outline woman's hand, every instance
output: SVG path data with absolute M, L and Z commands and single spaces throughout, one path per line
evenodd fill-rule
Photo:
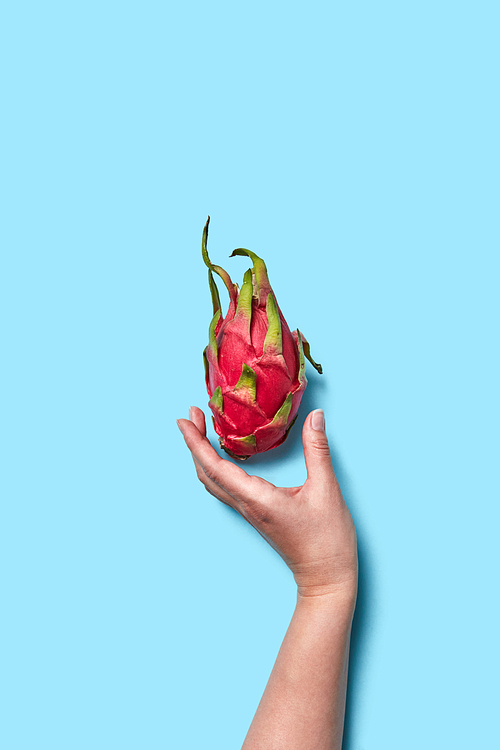
M 298 588 L 297 605 L 264 693 L 241 750 L 340 750 L 343 730 L 350 633 L 357 588 L 357 565 L 356 534 L 351 516 L 342 496 L 331 462 L 322 410 L 316 410 L 307 417 L 303 430 L 303 442 L 308 478 L 302 487 L 279 488 L 257 476 L 249 476 L 240 468 L 217 454 L 206 438 L 204 414 L 192 406 L 189 420 L 179 420 L 178 424 L 192 453 L 199 479 L 210 493 L 239 512 L 278 552 L 293 572 Z
M 209 493 L 236 510 L 258 531 L 281 556 L 293 573 L 297 584 L 299 597 L 334 595 L 348 598 L 354 604 L 357 585 L 357 559 L 356 534 L 352 518 L 343 498 L 332 466 L 327 438 L 324 429 L 324 415 L 320 409 L 308 414 L 303 429 L 303 444 L 308 478 L 302 487 L 280 488 L 259 477 L 248 475 L 244 470 L 218 455 L 207 440 L 204 414 L 199 408 L 190 407 L 190 420 L 180 419 L 178 425 L 192 454 L 198 477 Z

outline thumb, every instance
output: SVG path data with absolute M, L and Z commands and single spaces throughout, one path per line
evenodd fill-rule
M 308 481 L 315 483 L 321 483 L 324 481 L 331 481 L 335 479 L 328 442 L 325 430 L 325 420 L 323 410 L 317 409 L 310 413 L 304 422 L 303 431 L 303 445 L 308 478 Z

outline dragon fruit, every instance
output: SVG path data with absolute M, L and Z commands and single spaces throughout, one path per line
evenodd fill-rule
M 229 274 L 219 266 L 211 264 L 207 250 L 209 216 L 202 235 L 202 256 L 207 267 L 214 312 L 209 329 L 209 342 L 203 353 L 207 388 L 215 427 L 221 447 L 234 458 L 245 460 L 254 454 L 272 449 L 284 442 L 296 418 L 306 384 L 305 356 L 320 374 L 323 368 L 311 358 L 309 344 L 299 330 L 291 332 L 277 302 L 269 282 L 265 263 L 259 256 L 244 248 L 235 249 L 231 256 L 249 256 L 254 266 L 245 272 L 241 289 L 231 281 Z M 223 319 L 218 290 L 212 273 L 217 274 L 223 281 L 229 294 L 229 309 Z

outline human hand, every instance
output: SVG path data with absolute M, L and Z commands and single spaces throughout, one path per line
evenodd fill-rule
M 303 426 L 303 442 L 307 473 L 307 480 L 302 487 L 278 487 L 257 476 L 252 476 L 228 460 L 220 457 L 206 438 L 205 416 L 198 407 L 190 407 L 190 420 L 180 419 L 178 425 L 192 454 L 198 477 L 209 493 L 237 511 L 252 525 L 281 556 L 293 573 L 301 597 L 320 596 L 332 594 L 346 596 L 355 601 L 357 582 L 357 552 L 355 527 L 350 513 L 344 500 L 332 466 L 322 411 L 316 410 L 308 415 Z

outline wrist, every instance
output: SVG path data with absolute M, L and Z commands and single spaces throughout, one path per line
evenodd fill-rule
M 348 584 L 343 584 L 342 586 L 330 587 L 325 586 L 305 587 L 298 586 L 297 593 L 297 606 L 304 608 L 329 611 L 344 615 L 351 620 L 355 609 L 357 594 L 357 580 Z
M 302 597 L 334 596 L 340 599 L 356 599 L 358 578 L 357 558 L 348 565 L 304 565 L 291 567 L 298 589 L 298 594 Z

